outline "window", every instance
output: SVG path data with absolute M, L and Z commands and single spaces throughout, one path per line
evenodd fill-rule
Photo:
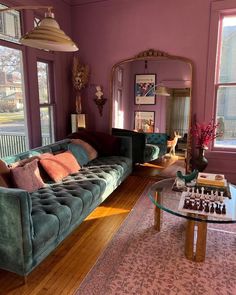
M 3 157 L 25 151 L 28 147 L 28 142 L 27 129 L 25 117 L 25 108 L 24 85 L 22 61 L 22 51 L 4 46 L 0 46 L 0 147 L 0 156 Z
M 52 64 L 48 62 L 37 61 L 37 66 L 38 85 L 39 93 L 40 115 L 42 145 L 46 145 L 52 143 L 54 140 L 53 116 L 53 112 L 54 106 L 52 97 L 51 92 L 50 76 L 50 72 Z
M 236 70 L 236 14 L 234 15 L 225 15 L 221 16 L 220 20 L 218 40 L 216 76 L 215 78 L 216 100 L 216 120 L 219 124 L 218 130 L 223 134 L 221 137 L 216 138 L 214 145 L 215 147 L 226 148 L 236 148 Z
M 16 43 L 19 43 L 19 39 L 21 36 L 20 16 L 20 14 L 19 12 L 15 10 L 10 10 L 12 11 L 1 12 L 0 15 L 0 38 L 4 40 Z M 7 7 L 1 4 L 0 5 L 0 9 L 3 9 Z

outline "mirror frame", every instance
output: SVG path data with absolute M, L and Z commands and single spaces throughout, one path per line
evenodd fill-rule
M 187 145 L 186 166 L 186 173 L 189 173 L 191 170 L 192 147 L 192 136 L 190 130 L 191 130 L 192 122 L 192 93 L 193 71 L 193 63 L 190 59 L 183 57 L 179 56 L 171 55 L 163 51 L 161 51 L 153 49 L 149 49 L 144 51 L 143 51 L 133 57 L 126 59 L 122 60 L 114 65 L 113 66 L 111 71 L 110 86 L 110 95 L 111 99 L 110 110 L 110 124 L 109 122 L 111 132 L 112 128 L 113 105 L 114 98 L 113 95 L 113 83 L 115 76 L 115 71 L 117 67 L 121 66 L 126 63 L 136 61 L 155 60 L 174 60 L 186 62 L 189 65 L 191 73 L 190 74 L 191 81 L 190 94 L 190 100 L 189 121 L 187 141 Z

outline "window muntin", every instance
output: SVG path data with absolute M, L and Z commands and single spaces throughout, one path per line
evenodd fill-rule
M 50 68 L 51 64 L 47 62 L 38 61 L 37 64 L 38 87 L 39 95 L 40 115 L 41 131 L 42 145 L 46 145 L 52 143 L 54 140 L 54 107 L 51 96 L 50 72 Z
M 11 10 L 9 11 L 1 12 L 0 15 L 0 39 L 16 43 L 19 43 L 19 40 L 21 36 L 21 27 L 20 12 L 16 10 Z M 0 9 L 2 9 L 7 8 L 7 7 L 1 4 L 0 5 Z
M 220 21 L 220 32 L 218 38 L 218 58 L 217 56 L 218 63 L 216 75 L 215 87 L 216 91 L 216 120 L 219 124 L 218 131 L 223 134 L 221 137 L 217 137 L 214 143 L 214 147 L 236 149 L 236 70 L 235 72 L 236 64 L 236 15 L 234 16 L 223 16 Z
M 25 112 L 24 78 L 23 74 L 22 57 L 22 52 L 19 50 L 0 45 L 0 143 L 1 147 L 0 152 L 0 156 L 3 157 L 22 152 L 28 149 L 28 143 L 27 128 Z

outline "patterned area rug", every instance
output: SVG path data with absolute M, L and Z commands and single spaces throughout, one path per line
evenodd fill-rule
M 206 259 L 204 263 L 199 263 L 188 261 L 184 255 L 185 225 L 185 220 L 179 217 L 164 213 L 164 221 L 161 232 L 156 232 L 153 227 L 153 205 L 147 196 L 147 188 L 125 221 L 97 262 L 82 283 L 79 289 L 75 294 L 80 295 L 121 295 L 126 294 L 155 295 L 175 295 L 173 294 L 188 295 L 236 295 L 236 225 L 208 225 L 207 248 Z

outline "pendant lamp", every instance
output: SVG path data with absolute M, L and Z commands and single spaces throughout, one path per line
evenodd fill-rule
M 31 31 L 26 34 L 20 38 L 20 43 L 27 46 L 35 48 L 54 51 L 69 52 L 73 52 L 78 50 L 78 46 L 61 30 L 59 25 L 54 17 L 54 13 L 51 12 L 52 7 L 46 6 L 17 6 L 15 7 L 10 7 L 5 9 L 1 9 L 0 11 L 14 10 L 31 9 L 37 9 L 46 8 L 49 10 L 45 14 L 45 18 L 41 20 L 37 27 L 36 27 Z

